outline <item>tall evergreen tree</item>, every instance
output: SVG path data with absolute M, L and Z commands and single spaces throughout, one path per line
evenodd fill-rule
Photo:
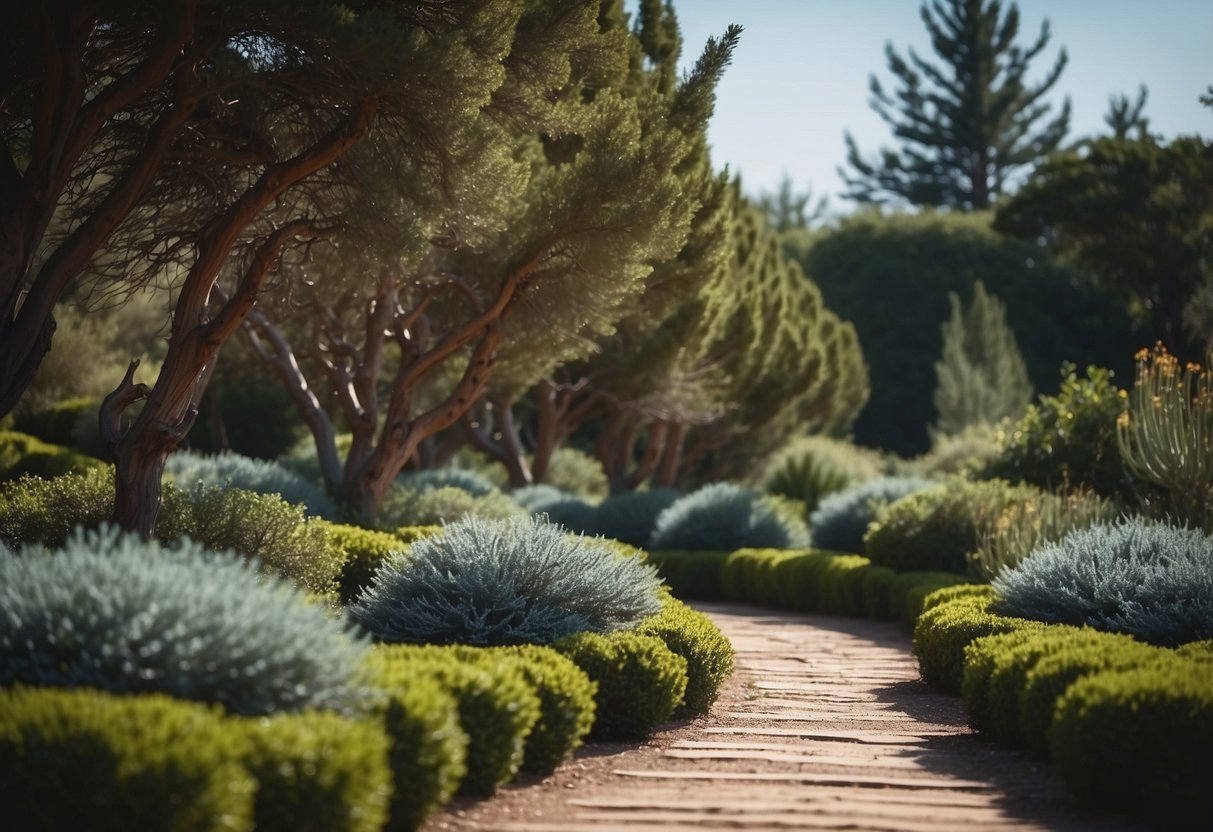
M 1018 348 L 1013 332 L 1006 322 L 1005 306 L 994 296 L 986 292 L 983 282 L 974 283 L 972 303 L 967 310 L 963 310 L 958 296 L 949 292 L 950 317 L 942 326 L 943 349 L 941 358 L 935 365 L 938 383 L 933 399 L 939 415 L 935 429 L 938 434 L 955 435 L 970 425 L 995 423 L 1006 417 L 1016 418 L 1026 409 L 1034 392 L 1023 357 Z
M 1015 2 L 1004 11 L 999 0 L 932 0 L 920 10 L 939 63 L 928 62 L 910 49 L 908 62 L 887 43 L 886 60 L 900 87 L 889 95 L 874 74 L 870 79 L 871 105 L 901 142 L 900 150 L 882 149 L 877 160 L 863 159 L 850 132 L 845 135 L 852 176 L 839 169 L 849 188 L 846 196 L 860 202 L 904 201 L 914 205 L 943 206 L 967 210 L 987 208 L 1006 190 L 1014 173 L 1057 148 L 1068 131 L 1070 112 L 1068 98 L 1055 118 L 1049 116 L 1051 107 L 1044 99 L 1068 62 L 1064 48 L 1043 80 L 1033 86 L 1025 77 L 1032 61 L 1042 53 L 1051 37 L 1046 19 L 1036 40 L 1027 49 L 1016 44 L 1020 20 Z

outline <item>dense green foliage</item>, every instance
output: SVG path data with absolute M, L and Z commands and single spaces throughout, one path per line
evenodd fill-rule
M 1113 524 L 1102 523 L 1068 533 L 1061 541 L 1044 544 L 1014 568 L 1003 572 L 992 581 L 999 597 L 994 609 L 1004 614 L 1044 621 L 1087 625 L 1103 630 L 1127 633 L 1147 642 L 1168 646 L 1213 637 L 1213 570 L 1209 559 L 1213 548 L 1213 536 L 1198 530 L 1151 523 L 1135 518 Z
M 798 531 L 794 525 L 779 517 L 773 506 L 760 493 L 729 483 L 716 483 L 679 498 L 659 515 L 649 542 L 650 549 L 667 549 L 733 550 L 748 547 L 793 548 L 807 544 L 802 531 Z
M 162 692 L 186 699 L 220 703 L 235 714 L 262 714 L 308 708 L 352 710 L 366 699 L 356 675 L 367 648 L 348 628 L 283 580 L 257 573 L 256 566 L 230 553 L 213 553 L 187 540 L 169 549 L 107 528 L 99 532 L 77 533 L 61 551 L 50 553 L 31 547 L 16 554 L 0 555 L 0 588 L 5 614 L 0 623 L 0 684 L 93 687 L 122 692 Z
M 423 492 L 448 487 L 458 488 L 474 496 L 483 497 L 499 490 L 484 474 L 471 470 L 447 466 L 440 468 L 407 471 L 397 476 L 396 483 L 408 491 Z
M 1180 828 L 1203 822 L 1213 809 L 1206 775 L 1208 752 L 1213 742 L 1213 663 L 1161 658 L 1146 666 L 1091 674 L 1069 686 L 1056 705 L 1050 730 L 1051 756 L 1065 782 L 1082 803 L 1103 809 L 1138 811 L 1158 827 Z
M 1000 436 L 1001 453 L 986 467 L 983 475 L 1032 484 L 1047 489 L 1087 487 L 1103 495 L 1125 495 L 1130 492 L 1116 440 L 1116 420 L 1124 406 L 1123 392 L 1116 387 L 1108 370 L 1089 365 L 1083 378 L 1078 378 L 1074 364 L 1067 363 L 1062 365 L 1060 389 L 1056 395 L 1041 395 L 1022 418 Z
M 883 477 L 826 496 L 808 518 L 811 545 L 815 548 L 843 552 L 863 552 L 865 535 L 869 526 L 883 506 L 930 486 L 930 481 L 914 477 Z
M 279 715 L 269 719 L 251 720 L 242 727 L 250 745 L 244 764 L 257 782 L 253 816 L 256 832 L 380 832 L 388 818 L 389 803 L 393 790 L 388 756 L 392 741 L 381 726 L 370 720 L 356 720 L 322 712 Z
M 372 680 L 381 693 L 376 703 L 375 713 L 392 740 L 389 760 L 394 782 L 389 825 L 391 830 L 416 830 L 435 811 L 453 798 L 467 770 L 468 735 L 460 725 L 458 704 L 453 694 L 436 679 L 415 671 L 406 661 L 383 661 L 381 657 L 370 662 Z
M 360 595 L 363 590 L 371 585 L 378 570 L 387 559 L 396 553 L 407 550 L 408 545 L 396 535 L 349 525 L 329 523 L 324 526 L 331 547 L 340 552 L 341 570 L 338 580 L 338 590 L 341 603 L 348 604 Z
M 571 757 L 574 751 L 582 745 L 594 722 L 596 686 L 583 671 L 565 656 L 550 648 L 535 645 L 483 649 L 466 647 L 456 653 L 461 659 L 493 662 L 510 661 L 520 670 L 525 680 L 539 698 L 540 716 L 526 737 L 521 770 L 528 773 L 546 776 Z
M 801 257 L 805 272 L 815 281 L 827 306 L 855 326 L 871 376 L 871 397 L 852 428 L 856 442 L 910 456 L 928 449 L 928 427 L 936 419 L 930 393 L 936 384 L 932 364 L 942 353 L 942 337 L 936 324 L 948 317 L 948 292 L 954 292 L 967 304 L 979 279 L 1006 304 L 1006 321 L 1014 333 L 1036 390 L 1054 389 L 1058 368 L 1065 361 L 1111 367 L 1126 375 L 1131 367 L 1131 345 L 1145 338 L 1131 330 L 1122 303 L 1091 287 L 1080 272 L 1033 243 L 1008 240 L 990 229 L 990 214 L 965 215 L 925 213 L 911 215 L 860 213 L 817 235 Z
M 1180 137 L 1165 145 L 1148 136 L 1139 140 L 1097 139 L 1052 157 L 1040 166 L 1031 180 L 999 209 L 995 228 L 1025 239 L 1044 239 L 1054 251 L 1073 256 L 1110 294 L 1132 304 L 1138 314 L 1150 321 L 1149 335 L 1132 347 L 1159 341 L 1185 359 L 1199 359 L 1207 336 L 1184 317 L 1199 287 L 1210 283 L 1213 240 L 1208 228 L 1213 211 L 1213 143 L 1196 136 Z
M 7 828 L 18 830 L 90 829 L 100 832 L 127 832 L 135 825 L 142 829 L 187 829 L 202 832 L 253 832 L 253 805 L 257 784 L 241 763 L 247 748 L 241 735 L 227 728 L 217 709 L 158 696 L 112 696 L 93 690 L 57 690 L 17 687 L 0 691 L 0 799 Z
M 984 0 L 938 0 L 922 5 L 921 16 L 937 59 L 933 64 L 911 50 L 907 61 L 890 44 L 886 46 L 886 60 L 899 85 L 893 96 L 887 93 L 874 75 L 870 79 L 871 104 L 903 146 L 898 150 L 882 149 L 878 160 L 864 160 L 848 132 L 848 163 L 855 171 L 851 178 L 842 173 L 850 189 L 847 196 L 862 202 L 883 202 L 890 198 L 918 205 L 984 210 L 1009 188 L 1016 173 L 1057 148 L 1069 129 L 1070 107 L 1068 99 L 1054 118 L 1044 97 L 1055 84 L 1068 61 L 1064 48 L 1041 82 L 1030 85 L 1026 76 L 1031 62 L 1041 54 L 1051 37 L 1046 19 L 1037 38 L 1028 46 L 1016 44 L 1020 20 L 1017 7 Z
M 418 677 L 432 678 L 453 695 L 457 704 L 460 726 L 468 736 L 467 771 L 459 787 L 461 793 L 482 796 L 490 794 L 514 777 L 522 764 L 526 738 L 540 716 L 540 701 L 516 664 L 491 660 L 468 660 L 460 648 L 405 645 L 378 645 L 373 652 L 371 664 L 379 675 L 386 674 L 401 680 Z
M 17 479 L 26 474 L 48 479 L 67 474 L 82 474 L 91 470 L 108 468 L 107 464 L 97 459 L 58 445 L 49 444 L 35 436 L 12 431 L 0 430 L 0 481 Z
M 674 596 L 685 600 L 724 600 L 721 573 L 722 568 L 731 553 L 727 551 L 697 550 L 650 550 L 647 561 L 657 567 L 659 574 Z
M 595 719 L 590 736 L 597 739 L 642 739 L 673 715 L 683 700 L 687 684 L 687 660 L 671 651 L 659 637 L 632 632 L 607 634 L 579 633 L 567 637 L 552 645 L 582 669 L 597 686 Z
M 186 451 L 171 454 L 164 470 L 180 490 L 188 490 L 196 485 L 235 488 L 258 493 L 278 495 L 286 503 L 303 505 L 309 515 L 333 518 L 336 511 L 334 505 L 322 489 L 275 462 L 256 459 L 229 452 L 208 456 Z
M 1028 377 L 1026 365 L 1016 343 L 1015 336 L 1006 323 L 1004 305 L 978 280 L 973 288 L 973 299 L 967 310 L 963 310 L 955 292 L 948 295 L 952 313 L 942 327 L 942 355 L 935 365 L 937 385 L 932 399 L 939 414 L 934 429 L 937 434 L 954 435 L 971 426 L 984 424 L 993 425 L 1005 418 L 1019 418 L 1032 398 L 1033 389 Z
M 987 587 L 984 593 L 969 593 L 935 605 L 928 605 L 918 617 L 913 629 L 913 650 L 918 660 L 922 678 L 929 684 L 951 693 L 960 693 L 963 681 L 965 648 L 974 640 L 983 636 L 1026 628 L 1043 627 L 1041 623 L 1000 615 L 992 611 L 992 591 Z
M 16 413 L 13 426 L 16 431 L 33 435 L 50 444 L 65 446 L 71 446 L 75 444 L 78 427 L 82 420 L 91 420 L 94 430 L 100 403 L 99 399 L 84 396 L 66 399 L 37 410 L 24 410 Z
M 1033 499 L 1038 490 L 1025 486 L 1012 486 L 1002 480 L 972 481 L 954 478 L 945 483 L 914 493 L 892 503 L 878 513 L 865 535 L 863 550 L 874 563 L 901 571 L 949 571 L 962 574 L 970 570 L 971 555 L 977 550 L 983 536 L 1007 507 Z
M 494 489 L 480 497 L 459 487 L 435 485 L 437 486 L 415 491 L 395 486 L 388 491 L 375 517 L 375 523 L 381 528 L 388 529 L 403 526 L 438 525 L 458 522 L 469 517 L 498 520 L 524 515 L 525 511 L 506 495 Z
M 659 637 L 671 651 L 686 661 L 687 682 L 683 700 L 673 715 L 677 717 L 692 717 L 706 714 L 719 695 L 720 689 L 733 670 L 733 648 L 729 641 L 706 615 L 673 598 L 666 598 L 660 612 L 641 623 L 636 629 L 640 634 Z
M 569 634 L 586 631 L 607 632 L 632 626 L 659 609 L 657 572 L 636 558 L 621 557 L 597 540 L 569 536 L 560 527 L 527 519 L 503 521 L 468 520 L 446 527 L 442 535 L 416 541 L 407 556 L 392 558 L 381 567 L 374 584 L 350 607 L 351 616 L 380 640 L 487 645 L 549 643 Z

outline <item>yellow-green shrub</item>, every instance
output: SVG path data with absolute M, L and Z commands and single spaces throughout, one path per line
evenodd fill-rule
M 407 549 L 407 545 L 393 534 L 342 524 L 313 521 L 322 523 L 328 534 L 330 545 L 339 552 L 342 564 L 337 580 L 339 596 L 342 603 L 347 604 L 356 598 L 364 588 L 370 585 L 379 567 L 390 555 Z
M 730 555 L 728 551 L 696 550 L 658 550 L 648 552 L 649 562 L 657 566 L 660 575 L 675 596 L 685 600 L 724 600 L 725 594 L 721 575 L 724 564 Z
M 709 617 L 674 598 L 666 597 L 661 612 L 645 620 L 637 629 L 638 633 L 659 637 L 671 651 L 687 662 L 687 682 L 683 700 L 674 713 L 674 717 L 697 716 L 707 713 L 718 696 L 721 687 L 733 670 L 733 649 L 731 644 Z
M 1030 627 L 1043 627 L 1040 623 L 996 615 L 989 610 L 992 596 L 987 593 L 963 595 L 932 606 L 928 597 L 928 606 L 917 619 L 913 633 L 913 651 L 918 659 L 922 678 L 929 684 L 950 693 L 959 693 L 963 684 L 964 648 L 978 637 Z

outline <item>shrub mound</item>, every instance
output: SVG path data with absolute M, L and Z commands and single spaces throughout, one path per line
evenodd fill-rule
M 478 496 L 455 486 L 442 486 L 419 491 L 409 490 L 393 486 L 380 507 L 376 517 L 376 524 L 384 529 L 406 526 L 439 525 L 458 522 L 469 517 L 477 517 L 487 519 L 501 519 L 524 515 L 525 511 L 506 495 L 495 490 L 482 496 Z
M 230 553 L 212 553 L 187 540 L 169 549 L 106 529 L 74 535 L 62 551 L 50 553 L 32 547 L 0 558 L 0 683 L 66 687 L 92 687 L 118 692 L 162 692 L 179 698 L 221 703 L 229 711 L 241 714 L 262 714 L 308 708 L 350 710 L 364 702 L 365 691 L 355 680 L 367 646 L 344 625 L 281 579 L 258 575 L 255 566 Z
M 1051 622 L 1088 625 L 1103 630 L 1127 633 L 1153 644 L 1172 645 L 1213 637 L 1213 570 L 1209 554 L 1213 551 L 1213 536 L 1198 530 L 1148 523 L 1138 518 L 1111 524 L 1102 523 L 1070 533 L 1060 541 L 1041 546 L 1015 568 L 1002 573 L 992 581 L 999 597 L 995 609 L 1002 614 Z
M 808 543 L 790 524 L 780 518 L 770 503 L 760 493 L 729 483 L 716 483 L 702 488 L 677 500 L 659 515 L 648 546 L 653 549 L 715 550 L 733 550 L 747 547 L 770 548 L 801 548 Z
M 929 480 L 909 477 L 883 477 L 826 496 L 821 499 L 817 507 L 809 516 L 810 544 L 813 548 L 842 552 L 864 553 L 864 535 L 878 508 L 931 485 Z
M 545 644 L 582 631 L 608 632 L 630 627 L 659 610 L 657 570 L 635 558 L 620 557 L 599 540 L 570 537 L 561 528 L 526 518 L 494 522 L 471 518 L 447 527 L 442 536 L 422 539 L 413 545 L 407 557 L 397 556 L 383 565 L 373 584 L 350 608 L 351 616 L 380 640 L 392 642 L 457 643 L 478 645 Z
M 438 468 L 403 472 L 396 477 L 396 482 L 406 490 L 422 492 L 451 487 L 460 489 L 474 496 L 481 497 L 497 492 L 498 488 L 482 473 L 472 470 L 447 466 Z
M 734 651 L 730 642 L 706 615 L 669 596 L 665 601 L 661 612 L 647 619 L 635 631 L 661 639 L 668 649 L 685 660 L 687 680 L 683 701 L 672 714 L 676 717 L 692 717 L 706 714 L 718 697 L 721 687 L 732 672 Z
M 671 651 L 660 638 L 633 632 L 623 632 L 604 635 L 582 632 L 567 637 L 552 645 L 569 658 L 599 687 L 594 703 L 596 716 L 590 735 L 597 739 L 641 739 L 671 717 L 683 700 L 687 684 L 687 661 Z
M 186 490 L 197 484 L 226 488 L 231 487 L 262 494 L 275 494 L 287 503 L 302 505 L 308 514 L 331 519 L 336 516 L 336 508 L 323 490 L 293 471 L 276 462 L 255 459 L 231 452 L 225 452 L 215 455 L 206 455 L 188 451 L 179 451 L 170 455 L 167 461 L 165 471 L 179 489 Z
M 648 543 L 661 513 L 684 495 L 680 490 L 666 488 L 654 488 L 649 490 L 618 495 L 605 500 L 595 508 L 593 519 L 593 532 L 637 546 L 643 547 Z

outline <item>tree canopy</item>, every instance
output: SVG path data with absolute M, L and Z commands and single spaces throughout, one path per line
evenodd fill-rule
M 1007 190 L 1013 175 L 1058 147 L 1069 129 L 1070 108 L 1068 98 L 1054 117 L 1046 97 L 1067 64 L 1064 48 L 1042 80 L 1034 84 L 1026 79 L 1031 63 L 1044 52 L 1050 38 L 1048 21 L 1043 21 L 1038 38 L 1025 48 L 1017 43 L 1021 16 L 1014 2 L 1005 9 L 999 0 L 932 0 L 921 7 L 921 16 L 938 61 L 933 63 L 910 50 L 908 61 L 888 43 L 885 57 L 899 87 L 889 94 L 874 74 L 870 79 L 871 106 L 890 127 L 901 148 L 881 150 L 877 159 L 864 159 L 850 134 L 846 134 L 850 172 L 839 170 L 848 187 L 847 196 L 859 202 L 894 202 L 965 209 L 985 209 Z

